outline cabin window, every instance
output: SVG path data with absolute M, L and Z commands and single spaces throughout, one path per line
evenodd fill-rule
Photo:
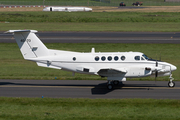
M 114 59 L 116 61 L 120 58 L 117 56 L 115 56 Z
M 138 61 L 139 59 L 140 61 L 140 56 L 135 56 L 134 59 Z
M 112 59 L 111 55 L 110 57 L 109 55 L 108 60 L 111 61 Z
M 95 58 L 96 61 L 99 61 L 99 57 L 97 55 Z
M 76 59 L 76 57 L 73 57 L 73 61 L 77 60 Z
M 125 60 L 125 56 L 121 56 L 121 60 L 124 61 Z
M 106 59 L 105 55 L 104 57 L 103 55 L 101 58 L 102 61 L 105 61 Z

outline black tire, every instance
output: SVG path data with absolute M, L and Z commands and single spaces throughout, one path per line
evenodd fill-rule
M 119 83 L 119 81 L 115 80 L 113 82 L 114 85 L 118 85 Z
M 108 90 L 112 90 L 113 89 L 113 85 L 111 84 L 107 84 L 107 88 Z
M 168 84 L 169 87 L 171 88 L 175 87 L 175 82 L 171 81 L 173 82 L 169 81 Z

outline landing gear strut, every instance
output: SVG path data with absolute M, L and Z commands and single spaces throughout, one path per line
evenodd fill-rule
M 175 86 L 175 82 L 173 82 L 174 78 L 172 77 L 172 73 L 169 78 L 170 78 L 170 81 L 168 82 L 168 86 L 172 88 Z

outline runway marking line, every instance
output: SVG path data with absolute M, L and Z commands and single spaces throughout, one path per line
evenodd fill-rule
M 0 88 L 5 87 L 16 87 L 16 88 L 20 87 L 18 88 L 23 87 L 30 87 L 28 88 L 32 87 L 47 88 L 96 88 L 93 86 L 85 86 L 87 87 L 79 86 L 25 86 L 15 85 L 17 86 L 11 85 L 4 85 L 0 86 Z M 180 87 L 168 88 L 170 87 L 121 87 L 123 90 L 123 88 L 126 89 L 173 89 L 171 90 L 176 89 L 180 89 Z

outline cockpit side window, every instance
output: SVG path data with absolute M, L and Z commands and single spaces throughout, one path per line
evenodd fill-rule
M 142 55 L 146 60 L 151 61 L 157 61 L 157 60 L 147 57 L 145 54 Z M 159 61 L 159 60 L 158 59 L 158 61 Z
M 149 60 L 149 59 L 145 54 L 141 55 L 147 60 Z
M 141 60 L 145 60 L 142 56 L 141 59 Z
M 140 56 L 136 56 L 133 58 L 137 61 L 140 60 Z

